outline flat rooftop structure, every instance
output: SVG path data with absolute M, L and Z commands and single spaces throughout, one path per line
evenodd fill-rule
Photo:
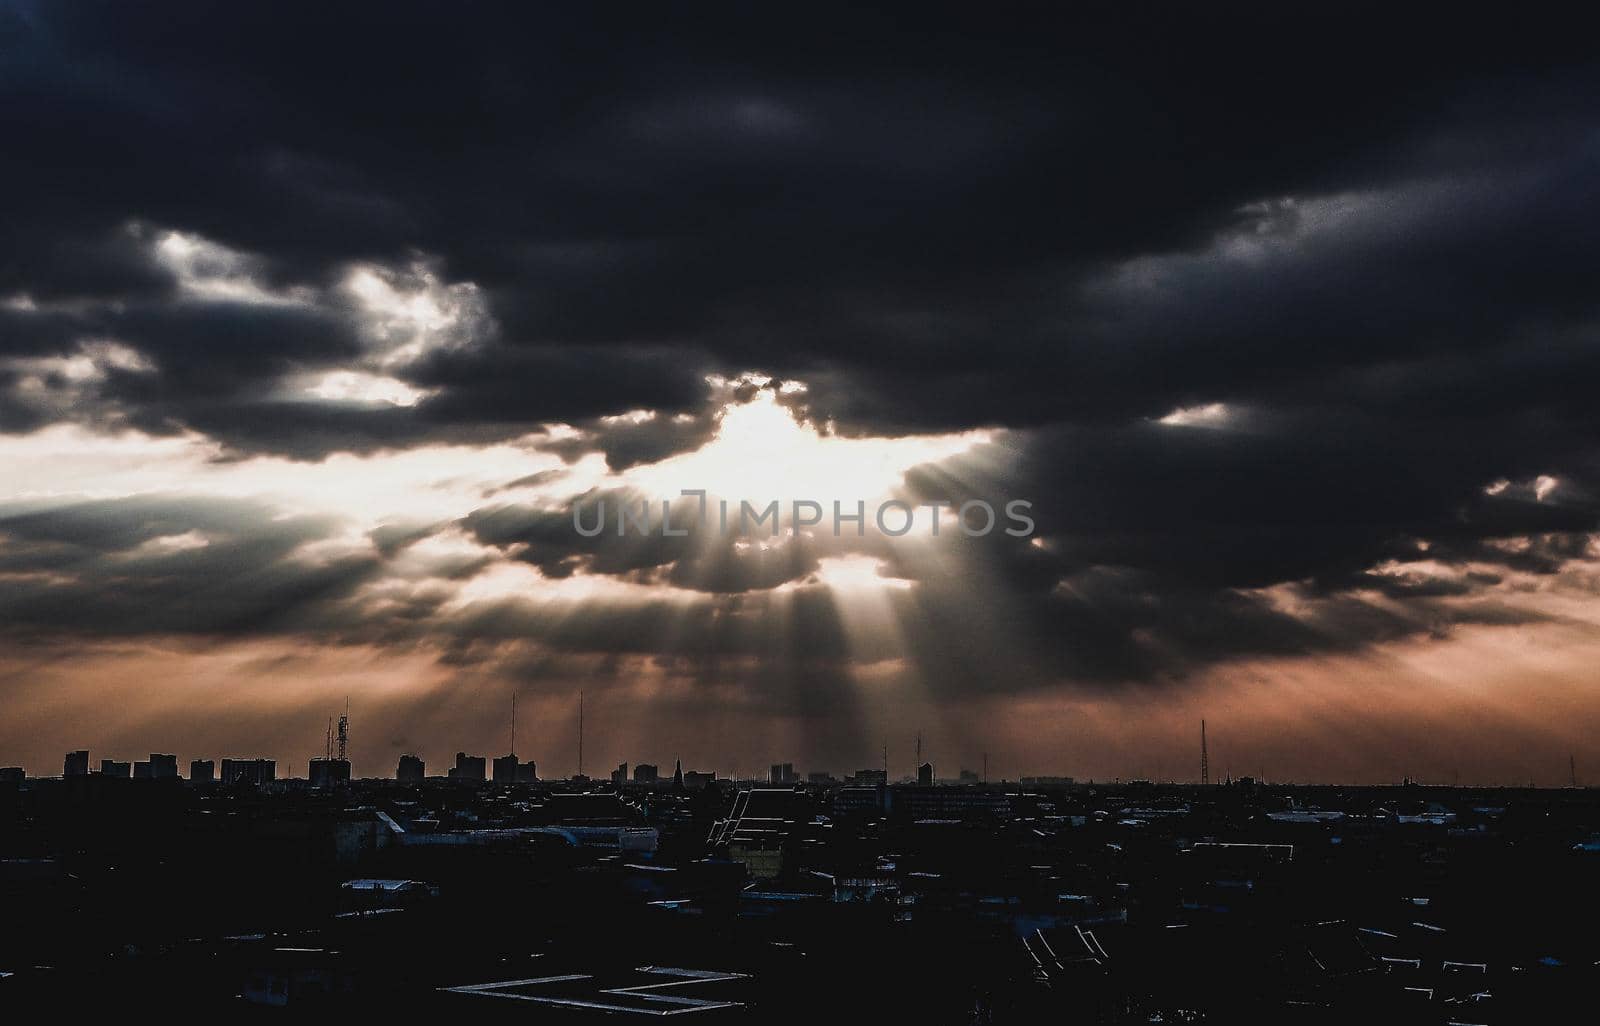
M 748 974 L 727 971 L 650 966 L 641 966 L 630 971 L 576 972 L 440 988 L 441 992 L 469 996 L 527 1002 L 532 1004 L 589 1010 L 611 1014 L 651 1017 L 724 1011 L 743 1007 L 745 1002 L 724 995 L 728 985 L 752 979 Z

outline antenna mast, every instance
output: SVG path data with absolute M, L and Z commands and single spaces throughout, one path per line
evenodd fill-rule
M 580 688 L 580 700 L 578 729 L 578 776 L 583 776 L 583 729 L 584 727 L 583 692 Z
M 1203 786 L 1209 785 L 1210 781 L 1209 774 L 1209 766 L 1206 737 L 1205 720 L 1201 720 L 1201 760 L 1200 764 L 1201 782 Z

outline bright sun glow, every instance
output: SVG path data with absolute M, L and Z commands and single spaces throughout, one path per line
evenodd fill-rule
M 673 499 L 683 489 L 704 489 L 712 496 L 755 503 L 809 499 L 822 503 L 881 500 L 893 494 L 907 470 L 921 463 L 945 459 L 990 439 L 986 431 L 898 438 L 848 438 L 821 435 L 801 423 L 765 389 L 749 402 L 724 408 L 716 436 L 700 449 L 625 473 L 623 481 L 650 496 Z

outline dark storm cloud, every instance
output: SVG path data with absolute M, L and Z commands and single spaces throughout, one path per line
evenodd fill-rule
M 757 369 L 810 386 L 783 399 L 812 422 L 849 435 L 1008 427 L 982 454 L 914 473 L 909 488 L 932 497 L 1019 495 L 1034 500 L 1045 548 L 996 539 L 968 552 L 991 573 L 992 619 L 970 617 L 970 594 L 926 568 L 900 565 L 899 617 L 923 670 L 954 687 L 1005 666 L 1014 679 L 1151 677 L 1245 652 L 1290 654 L 1439 630 L 1440 623 L 1515 618 L 1465 601 L 1516 573 L 1552 575 L 1584 553 L 1600 494 L 1600 318 L 1591 278 L 1600 261 L 1600 75 L 1586 33 L 1547 17 L 1481 22 L 1351 4 L 1311 24 L 1271 7 L 1116 13 L 1105 7 L 808 11 L 782 20 L 762 8 L 337 6 L 171 6 L 5 4 L 0 14 L 0 185 L 15 202 L 0 228 L 0 431 L 26 432 L 59 420 L 209 434 L 232 450 L 310 457 L 436 441 L 483 442 L 569 423 L 546 447 L 568 458 L 599 451 L 616 470 L 696 448 L 715 431 L 713 375 Z M 675 542 L 576 538 L 566 513 L 493 505 L 460 525 L 473 538 L 555 576 L 606 574 L 726 596 L 805 580 L 832 549 L 795 544 L 757 555 Z M 483 301 L 450 342 L 380 368 L 422 393 L 413 407 L 293 396 L 288 383 L 337 369 L 375 370 L 370 318 L 338 286 L 353 264 L 374 264 L 401 280 L 420 261 Z M 253 286 L 289 303 L 191 294 L 150 247 L 169 228 L 224 246 Z M 104 361 L 88 380 L 53 377 L 47 361 L 81 354 L 87 339 L 127 346 L 139 359 Z M 667 643 L 649 624 L 572 625 L 570 646 Z M 1380 563 L 1419 559 L 1419 542 L 1454 578 L 1378 574 Z M 1258 592 L 1288 582 L 1315 608 L 1288 614 Z M 1005 660 L 971 651 L 981 625 L 1016 642 Z M 429 533 L 420 525 L 373 538 L 387 559 Z M 270 531 L 238 558 L 282 558 L 288 539 Z M 1156 423 L 1174 410 L 1214 405 L 1211 422 Z M 275 603 L 244 595 L 237 620 L 258 623 Z M 39 551 L 75 552 L 71 540 L 35 538 Z
M 331 626 L 321 618 L 377 573 L 381 565 L 374 555 L 351 554 L 329 559 L 291 559 L 300 546 L 329 538 L 338 525 L 326 517 L 281 517 L 276 510 L 253 502 L 177 496 L 150 496 L 125 499 L 0 507 L 0 607 L 5 634 L 15 641 L 66 632 L 102 635 L 175 633 L 231 636 Z

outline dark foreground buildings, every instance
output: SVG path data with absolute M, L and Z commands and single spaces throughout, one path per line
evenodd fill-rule
M 90 773 L 45 780 L 0 775 L 0 1000 L 5 1008 L 64 1014 L 151 1012 L 170 1018 L 388 1014 L 422 1019 L 606 1024 L 653 1021 L 663 1010 L 711 1023 L 885 1022 L 1545 1023 L 1593 999 L 1600 956 L 1600 803 L 1589 789 L 1271 788 L 1248 781 L 1218 787 L 874 783 L 738 784 L 690 771 L 652 782 L 484 782 L 481 761 L 462 754 L 453 779 L 424 779 L 421 759 L 401 763 L 403 781 L 349 781 L 329 766 L 336 788 L 276 779 L 263 760 L 225 760 L 217 783 Z

